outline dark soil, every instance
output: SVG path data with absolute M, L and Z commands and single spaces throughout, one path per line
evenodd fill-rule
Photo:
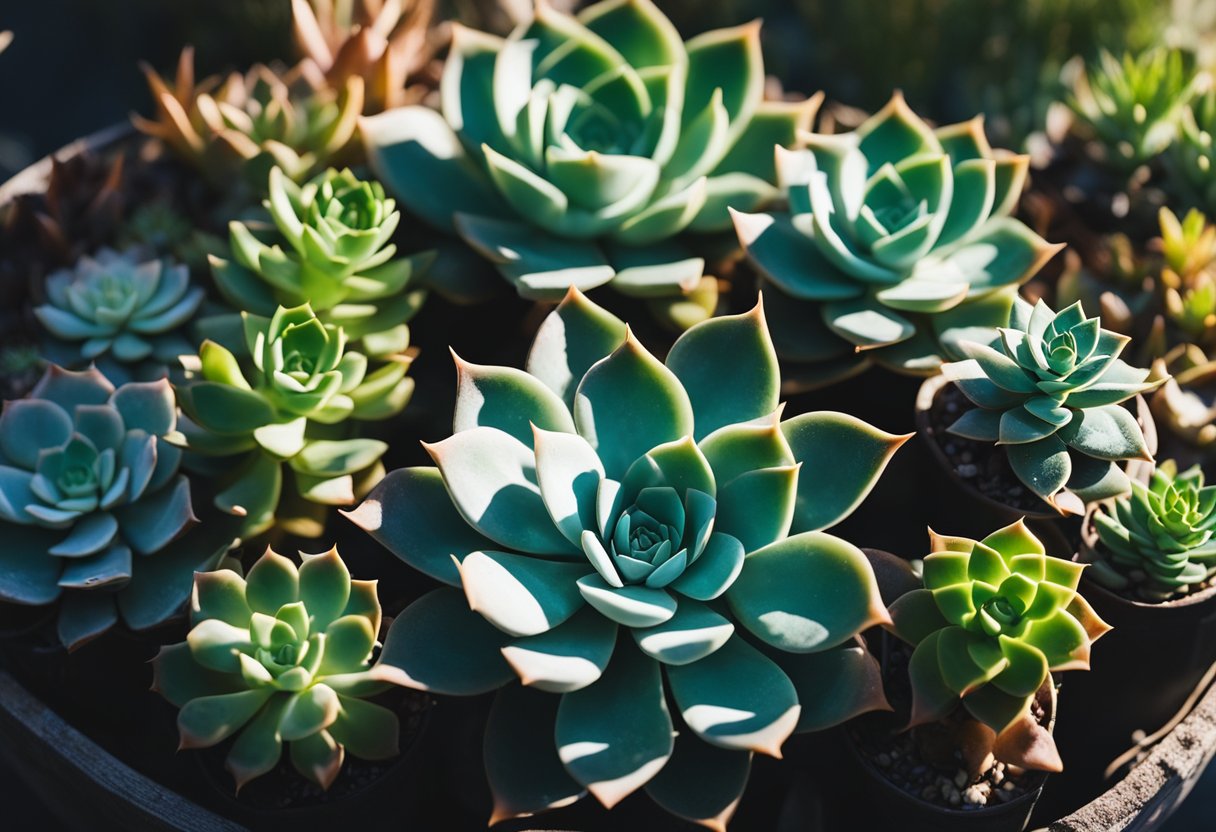
M 947 428 L 974 406 L 954 384 L 947 384 L 941 388 L 935 397 L 929 415 L 932 439 L 937 443 L 949 462 L 955 474 L 986 497 L 1019 511 L 1042 512 L 1048 508 L 1036 494 L 1021 483 L 1010 467 L 1007 456 L 1002 447 L 957 436 L 947 432 Z

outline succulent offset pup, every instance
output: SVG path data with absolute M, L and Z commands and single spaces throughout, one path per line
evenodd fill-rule
M 0 417 L 0 523 L 5 539 L 0 551 L 0 601 L 40 606 L 61 600 L 57 631 L 63 644 L 71 649 L 105 632 L 121 618 L 132 629 L 147 629 L 174 614 L 188 596 L 192 572 L 213 567 L 232 541 L 189 530 L 196 522 L 188 480 L 178 471 L 182 453 L 164 440 L 176 427 L 176 406 L 168 380 L 126 384 L 117 388 L 95 369 L 76 373 L 52 366 L 26 399 L 6 402 Z
M 908 666 L 913 698 L 910 727 L 943 720 L 962 707 L 970 718 L 991 729 L 981 747 L 967 751 L 973 768 L 991 752 L 998 760 L 1028 768 L 1059 772 L 1063 767 L 1052 736 L 1030 716 L 1031 703 L 1052 672 L 1089 668 L 1091 644 L 1110 629 L 1076 590 L 1084 565 L 1048 556 L 1043 545 L 1020 520 L 978 541 L 930 533 L 932 553 L 924 559 L 923 586 L 900 597 L 890 606 L 894 634 L 915 647 Z
M 417 287 L 419 276 L 434 258 L 434 251 L 397 258 L 397 246 L 390 241 L 402 218 L 394 200 L 387 199 L 379 182 L 361 180 L 349 170 L 328 170 L 302 186 L 294 184 L 280 168 L 270 170 L 266 207 L 279 234 L 267 245 L 244 223 L 235 220 L 229 224 L 233 261 L 211 256 L 210 261 L 218 290 L 235 309 L 270 318 L 280 306 L 295 307 L 308 303 L 327 324 L 337 325 L 370 356 L 386 356 L 406 351 L 410 334 L 405 324 L 419 309 L 426 295 Z
M 942 373 L 975 405 L 947 428 L 951 434 L 1004 446 L 1012 471 L 1024 485 L 1062 514 L 1082 514 L 1086 504 L 1129 492 L 1130 480 L 1115 462 L 1134 459 L 1153 460 L 1136 417 L 1118 404 L 1160 385 L 1164 379 L 1148 380 L 1151 371 L 1131 367 L 1118 357 L 1130 338 L 1101 329 L 1098 318 L 1086 318 L 1079 302 L 1056 314 L 1041 299 L 1034 307 L 1018 297 L 1006 327 L 999 329 L 989 344 L 960 339 L 955 346 L 967 359 L 942 365 Z
M 933 130 L 914 114 L 898 92 L 888 104 L 851 134 L 802 134 L 807 150 L 776 150 L 778 180 L 788 199 L 788 213 L 750 214 L 742 204 L 732 204 L 736 233 L 767 289 L 780 294 L 773 328 L 779 354 L 794 365 L 786 370 L 790 388 L 815 387 L 857 373 L 874 363 L 908 374 L 934 374 L 942 360 L 941 338 L 954 327 L 1003 325 L 1018 286 L 1033 276 L 1058 249 L 1011 216 L 1026 178 L 1029 158 L 989 148 L 980 119 Z
M 539 329 L 525 370 L 457 362 L 458 388 L 453 437 L 426 446 L 438 466 L 394 470 L 349 517 L 408 564 L 448 585 L 421 598 L 399 615 L 385 642 L 383 672 L 411 687 L 462 696 L 500 689 L 487 729 L 486 766 L 495 801 L 494 821 L 565 805 L 590 791 L 608 808 L 642 786 L 665 810 L 722 829 L 746 785 L 752 753 L 775 755 L 791 732 L 821 729 L 885 704 L 874 661 L 856 636 L 887 618 L 869 562 L 857 547 L 822 531 L 847 516 L 864 499 L 891 455 L 905 441 L 841 413 L 815 412 L 780 421 L 779 371 L 760 305 L 747 314 L 710 319 L 687 330 L 663 363 L 649 353 L 621 321 L 573 289 Z M 676 703 L 683 724 L 676 739 L 667 696 Z
M 214 187 L 227 192 L 235 186 L 234 178 L 259 192 L 264 188 L 270 168 L 279 166 L 294 180 L 302 181 L 323 167 L 352 141 L 364 100 L 363 79 L 357 75 L 348 76 L 340 91 L 329 91 L 314 66 L 302 64 L 286 71 L 258 63 L 245 74 L 233 73 L 225 78 L 211 77 L 195 83 L 193 49 L 187 46 L 180 55 L 175 81 L 171 85 L 148 65 L 142 67 L 157 110 L 155 120 L 133 115 L 134 125 L 143 133 L 161 139 L 180 156 L 195 166 Z
M 1203 472 L 1197 465 L 1179 474 L 1174 460 L 1166 460 L 1156 467 L 1148 485 L 1132 480 L 1132 495 L 1114 500 L 1113 509 L 1103 505 L 1093 517 L 1094 527 L 1102 546 L 1089 574 L 1091 578 L 1110 589 L 1131 592 L 1148 601 L 1165 601 L 1205 586 L 1216 572 L 1216 541 L 1212 540 L 1216 519 L 1216 486 L 1205 486 Z
M 33 312 L 52 340 L 47 351 L 64 366 L 82 366 L 94 361 L 111 380 L 120 383 L 133 377 L 152 378 L 165 375 L 178 356 L 192 352 L 194 347 L 180 332 L 201 306 L 204 289 L 191 286 L 187 266 L 151 257 L 136 247 L 121 253 L 105 247 L 92 256 L 81 257 L 73 267 L 53 272 L 46 281 L 47 302 L 35 308 Z
M 279 510 L 279 519 L 300 534 L 318 535 L 327 505 L 350 505 L 380 479 L 384 470 L 379 461 L 388 446 L 382 441 L 354 436 L 353 421 L 383 419 L 401 412 L 413 391 L 413 380 L 406 376 L 410 358 L 402 356 L 369 374 L 366 355 L 347 349 L 343 328 L 321 323 L 308 304 L 290 309 L 279 308 L 270 319 L 243 313 L 246 345 L 252 359 L 243 365 L 230 350 L 213 341 L 204 341 L 198 356 L 182 357 L 188 378 L 176 391 L 184 415 L 177 439 L 185 448 L 216 460 L 215 470 L 225 472 L 228 485 L 215 495 L 215 505 L 222 510 L 248 519 L 251 533 L 269 528 Z M 296 496 L 313 505 L 280 504 L 284 477 L 284 462 L 290 470 Z M 285 513 L 288 509 L 305 512 L 297 518 Z
M 650 300 L 653 310 L 683 328 L 714 313 L 717 283 L 703 275 L 704 262 L 680 234 L 729 230 L 728 205 L 754 211 L 775 198 L 772 146 L 794 142 L 796 133 L 809 127 L 820 98 L 798 104 L 763 102 L 764 75 L 757 24 L 708 32 L 685 43 L 652 0 L 602 0 L 571 17 L 538 0 L 533 16 L 506 39 L 457 27 L 441 86 L 442 115 L 423 107 L 409 107 L 362 120 L 361 129 L 370 162 L 380 179 L 414 213 L 439 228 L 458 233 L 527 298 L 557 301 L 571 284 L 584 291 L 609 283 L 621 293 Z
M 394 711 L 365 699 L 388 690 L 392 684 L 376 674 L 372 658 L 382 620 L 375 580 L 353 580 L 336 549 L 316 555 L 301 553 L 301 566 L 268 549 L 244 578 L 228 568 L 196 575 L 191 605 L 191 627 L 185 642 L 162 647 L 154 660 L 154 689 L 179 708 L 178 723 L 182 749 L 210 747 L 236 734 L 225 763 L 238 789 L 276 767 L 286 743 L 293 767 L 302 775 L 326 790 L 338 775 L 347 752 L 367 760 L 387 759 L 398 754 L 399 722 Z

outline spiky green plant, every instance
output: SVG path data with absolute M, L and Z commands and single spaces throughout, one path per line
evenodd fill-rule
M 817 411 L 780 422 L 778 369 L 760 305 L 745 315 L 716 318 L 690 327 L 662 363 L 648 352 L 621 321 L 573 289 L 541 326 L 524 371 L 459 362 L 454 436 L 427 447 L 438 466 L 394 470 L 350 517 L 404 561 L 448 585 L 423 597 L 398 617 L 386 641 L 382 662 L 399 668 L 403 684 L 444 693 L 473 694 L 501 688 L 486 733 L 486 765 L 498 819 L 542 811 L 591 793 L 608 808 L 642 786 L 661 806 L 678 815 L 718 827 L 729 817 L 745 785 L 753 752 L 775 755 L 790 732 L 822 728 L 884 704 L 876 685 L 877 666 L 854 637 L 886 617 L 872 572 L 860 549 L 821 530 L 842 520 L 867 494 L 892 453 L 907 437 L 892 436 L 844 414 Z M 685 725 L 674 738 L 669 695 Z
M 1209 90 L 1182 111 L 1179 135 L 1171 144 L 1165 159 L 1168 174 L 1166 185 L 1173 194 L 1193 206 L 1208 212 L 1216 212 L 1216 170 L 1212 169 L 1216 150 L 1213 146 L 1213 136 L 1216 132 L 1216 90 Z
M 1134 459 L 1152 460 L 1141 428 L 1132 414 L 1118 404 L 1158 386 L 1163 380 L 1148 381 L 1150 371 L 1131 367 L 1118 357 L 1130 338 L 1101 329 L 1099 318 L 1086 318 L 1079 302 L 1056 314 L 1041 300 L 1034 306 L 1019 298 L 1014 306 L 1007 327 L 999 329 L 990 343 L 962 340 L 955 345 L 966 360 L 944 364 L 942 371 L 974 405 L 947 428 L 951 434 L 1003 446 L 1014 474 L 1028 488 L 1061 513 L 1083 513 L 1086 503 L 1126 493 L 1131 487 L 1127 476 L 1115 462 Z
M 683 327 L 714 312 L 716 283 L 703 275 L 704 262 L 681 232 L 714 232 L 729 229 L 728 205 L 752 211 L 775 198 L 772 146 L 794 143 L 798 129 L 808 129 L 819 98 L 799 104 L 763 102 L 764 72 L 757 24 L 708 32 L 685 43 L 652 0 L 602 0 L 571 16 L 544 2 L 506 39 L 457 27 L 441 87 L 442 115 L 423 107 L 404 108 L 362 121 L 362 133 L 373 170 L 409 209 L 437 227 L 457 233 L 498 268 L 524 297 L 558 301 L 571 284 L 584 291 L 609 283 L 623 293 L 650 301 L 657 312 Z M 684 302 L 700 286 L 701 306 Z
M 853 132 L 834 135 L 807 134 L 805 151 L 776 151 L 779 182 L 789 199 L 789 213 L 753 214 L 734 211 L 737 235 L 767 287 L 781 298 L 774 306 L 774 337 L 792 385 L 817 386 L 861 370 L 875 362 L 899 371 L 920 374 L 934 373 L 942 360 L 940 340 L 954 327 L 1003 324 L 1018 285 L 1029 279 L 1057 250 L 1009 214 L 1016 204 L 1027 172 L 1028 158 L 990 149 L 979 119 L 932 131 L 896 93 L 888 105 Z
M 1132 169 L 1151 160 L 1165 150 L 1176 136 L 1183 110 L 1202 89 L 1206 79 L 1195 71 L 1191 57 L 1177 49 L 1155 48 L 1137 55 L 1125 54 L 1121 60 L 1103 50 L 1098 65 L 1080 73 L 1068 103 L 1076 114 L 1089 128 L 1105 150 L 1107 161 L 1122 169 Z
M 422 304 L 426 293 L 418 288 L 419 276 L 434 258 L 434 251 L 398 258 L 396 245 L 390 242 L 402 216 L 378 182 L 357 178 L 350 170 L 329 170 L 299 187 L 278 167 L 270 170 L 266 206 L 278 235 L 263 234 L 265 242 L 246 224 L 235 220 L 229 224 L 232 260 L 211 256 L 212 271 L 221 294 L 235 309 L 269 318 L 279 306 L 296 307 L 308 302 L 326 323 L 343 327 L 346 335 L 372 357 L 400 353 L 408 347 L 409 333 L 405 324 Z
M 191 343 L 183 334 L 184 328 L 200 307 L 204 294 L 202 287 L 192 286 L 187 267 L 166 259 L 158 259 L 135 247 L 121 253 L 105 247 L 92 256 L 84 256 L 72 267 L 51 273 L 45 282 L 47 302 L 34 308 L 34 313 L 51 340 L 47 353 L 61 365 L 79 367 L 95 361 L 110 379 L 120 382 L 136 376 L 151 377 L 163 375 L 179 356 L 194 351 Z
M 189 378 L 176 392 L 184 414 L 178 440 L 191 451 L 221 460 L 220 468 L 227 471 L 227 485 L 216 494 L 215 505 L 223 511 L 247 518 L 253 529 L 265 529 L 274 519 L 283 489 L 284 467 L 290 469 L 295 495 L 317 506 L 292 528 L 303 534 L 319 535 L 326 505 L 350 505 L 380 479 L 384 471 L 379 461 L 388 446 L 382 441 L 354 436 L 354 421 L 382 419 L 400 412 L 413 392 L 413 380 L 406 376 L 409 360 L 402 357 L 369 374 L 367 356 L 349 349 L 343 328 L 321 323 L 308 304 L 290 309 L 280 307 L 270 319 L 244 313 L 245 342 L 252 359 L 242 363 L 232 352 L 214 341 L 205 341 L 198 356 L 183 360 Z
M 39 606 L 59 601 L 58 635 L 70 649 L 102 634 L 121 619 L 132 629 L 147 629 L 174 614 L 187 597 L 193 571 L 211 568 L 232 541 L 219 534 L 187 532 L 196 522 L 187 478 L 179 472 L 181 453 L 164 440 L 177 426 L 173 392 L 166 380 L 115 386 L 94 368 L 75 373 L 52 365 L 27 398 L 6 403 L 0 416 L 0 523 L 6 542 L 0 549 L 0 601 Z
M 251 568 L 246 579 L 228 569 L 196 575 L 191 606 L 191 628 L 184 642 L 162 647 L 154 661 L 154 688 L 179 709 L 178 721 L 182 749 L 210 747 L 236 735 L 225 761 L 239 788 L 276 767 L 286 744 L 292 765 L 302 775 L 327 790 L 339 773 L 347 752 L 367 760 L 387 759 L 398 754 L 399 721 L 394 711 L 366 699 L 391 688 L 372 661 L 382 620 L 375 580 L 353 580 L 336 549 L 314 555 L 301 553 L 301 566 L 269 549 Z
M 1166 460 L 1155 468 L 1148 485 L 1133 480 L 1131 496 L 1115 499 L 1112 508 L 1102 505 L 1092 518 L 1100 545 L 1089 576 L 1108 588 L 1133 594 L 1150 601 L 1168 600 L 1205 586 L 1216 572 L 1216 541 L 1212 540 L 1216 519 L 1216 486 L 1205 486 L 1203 473 L 1198 464 L 1179 474 L 1174 460 Z
M 930 533 L 932 553 L 923 560 L 923 586 L 902 596 L 890 605 L 894 634 L 914 646 L 908 669 L 912 687 L 912 726 L 942 720 L 961 706 L 969 716 L 994 731 L 993 751 L 997 758 L 1023 766 L 1057 771 L 1063 768 L 1053 738 L 1030 716 L 1031 703 L 1052 672 L 1089 668 L 1091 644 L 1110 629 L 1077 590 L 1084 565 L 1048 556 L 1042 543 L 1019 521 L 978 541 Z M 1034 742 L 1017 740 L 1032 735 Z

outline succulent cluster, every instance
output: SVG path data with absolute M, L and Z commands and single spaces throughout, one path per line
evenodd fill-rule
M 1115 499 L 1112 507 L 1101 506 L 1093 517 L 1093 525 L 1101 545 L 1088 576 L 1103 585 L 1151 601 L 1167 600 L 1205 586 L 1216 572 L 1216 541 L 1212 540 L 1216 519 L 1216 486 L 1205 486 L 1203 472 L 1197 465 L 1179 474 L 1174 460 L 1166 460 L 1156 467 L 1148 484 L 1132 480 L 1130 496 Z
M 1166 155 L 1166 162 L 1170 173 L 1169 186 L 1178 196 L 1205 211 L 1216 212 L 1216 170 L 1213 163 L 1216 158 L 1216 149 L 1213 145 L 1213 136 L 1216 132 L 1216 90 L 1211 90 L 1198 98 L 1183 110 L 1179 133 Z
M 960 707 L 994 733 L 992 752 L 1001 760 L 1032 768 L 1060 771 L 1061 763 L 1051 735 L 1037 724 L 1030 713 L 1031 702 L 1053 672 L 1089 668 L 1091 644 L 1110 629 L 1077 591 L 1084 565 L 1048 556 L 1042 543 L 1019 521 L 978 541 L 930 533 L 932 551 L 923 561 L 924 588 L 913 590 L 891 603 L 892 631 L 914 647 L 908 669 L 912 687 L 912 726 L 942 720 Z M 1030 732 L 1038 742 L 1019 741 Z
M 1013 472 L 1024 485 L 1061 513 L 1084 513 L 1085 504 L 1125 493 L 1131 488 L 1128 478 L 1116 463 L 1121 460 L 1152 459 L 1139 423 L 1121 403 L 1162 383 L 1147 380 L 1151 371 L 1132 368 L 1118 357 L 1130 338 L 1101 329 L 1098 318 L 1087 318 L 1078 302 L 1056 314 L 1041 299 L 1034 307 L 1018 297 L 1007 326 L 999 329 L 989 344 L 960 339 L 955 346 L 967 359 L 943 365 L 942 372 L 974 405 L 948 428 L 950 433 L 1003 446 Z
M 364 101 L 363 77 L 351 74 L 338 92 L 331 91 L 302 64 L 288 71 L 258 64 L 243 74 L 207 78 L 196 83 L 192 49 L 187 47 L 182 53 L 172 85 L 149 67 L 143 67 L 157 111 L 155 120 L 134 116 L 135 125 L 143 132 L 160 139 L 195 166 L 216 188 L 231 189 L 235 178 L 258 192 L 264 189 L 270 168 L 281 167 L 292 180 L 301 181 L 325 166 L 346 148 L 353 138 Z
M 905 441 L 843 414 L 816 411 L 780 422 L 778 369 L 761 310 L 695 324 L 676 342 L 664 364 L 650 354 L 621 321 L 573 290 L 540 327 L 525 371 L 459 362 L 454 436 L 426 447 L 438 467 L 394 470 L 349 517 L 407 563 L 448 585 L 421 598 L 395 619 L 381 661 L 400 670 L 401 684 L 444 693 L 473 694 L 501 688 L 487 729 L 486 764 L 498 819 L 542 811 L 591 793 L 609 808 L 641 786 L 668 811 L 707 824 L 725 823 L 745 785 L 753 752 L 775 755 L 791 731 L 819 729 L 884 705 L 875 664 L 855 636 L 887 618 L 872 570 L 860 549 L 822 531 L 847 516 L 866 495 L 891 454 Z M 675 735 L 667 698 L 676 703 L 684 727 Z
M 457 27 L 441 85 L 442 115 L 422 107 L 407 107 L 363 121 L 362 131 L 371 165 L 383 182 L 413 212 L 439 228 L 458 233 L 528 299 L 559 300 L 571 284 L 584 291 L 609 283 L 623 293 L 650 301 L 657 313 L 684 327 L 711 314 L 716 304 L 715 282 L 703 275 L 705 264 L 681 234 L 729 229 L 728 205 L 752 211 L 775 198 L 772 147 L 795 142 L 797 131 L 808 128 L 819 99 L 796 104 L 762 102 L 764 77 L 757 24 L 708 32 L 685 43 L 652 0 L 602 0 L 571 16 L 544 3 L 506 39 Z M 684 301 L 690 295 L 700 304 L 699 313 Z
M 401 411 L 413 390 L 413 381 L 406 376 L 409 360 L 402 357 L 369 374 L 367 356 L 349 349 L 343 328 L 321 322 L 307 304 L 292 308 L 280 308 L 269 318 L 243 313 L 245 344 L 251 359 L 243 363 L 229 350 L 215 341 L 205 340 L 198 355 L 182 359 L 189 377 L 176 391 L 184 416 L 178 436 L 185 448 L 215 459 L 214 470 L 226 472 L 214 504 L 223 511 L 246 518 L 251 532 L 266 529 L 275 519 L 302 534 L 320 534 L 325 505 L 350 505 L 380 479 L 384 471 L 379 461 L 387 447 L 383 441 L 355 436 L 352 421 L 381 419 Z M 284 462 L 295 488 L 287 506 L 279 506 L 284 486 Z M 297 504 L 293 510 L 304 513 L 293 519 L 291 505 L 297 497 L 315 505 Z
M 184 642 L 162 647 L 154 661 L 154 688 L 179 709 L 178 722 L 182 749 L 210 747 L 236 735 L 225 762 L 239 788 L 276 767 L 286 744 L 292 765 L 301 775 L 327 789 L 341 770 L 346 752 L 368 760 L 386 759 L 398 754 L 399 721 L 393 710 L 366 700 L 392 687 L 372 661 L 382 620 L 375 581 L 354 580 L 335 549 L 318 555 L 301 554 L 301 566 L 269 549 L 251 568 L 246 578 L 228 569 L 196 574 L 190 608 L 191 628 Z
M 193 571 L 212 567 L 231 542 L 211 529 L 208 534 L 185 534 L 197 521 L 192 507 L 189 483 L 179 471 L 181 453 L 164 440 L 177 427 L 173 392 L 166 380 L 114 386 L 95 369 L 76 373 L 52 366 L 27 398 L 6 403 L 0 417 L 0 518 L 6 541 L 0 552 L 0 599 L 16 604 L 45 605 L 61 599 L 58 632 L 63 644 L 73 648 L 106 631 L 121 618 L 133 629 L 147 629 L 173 614 L 187 596 Z
M 1167 148 L 1176 137 L 1184 109 L 1201 90 L 1207 78 L 1194 71 L 1190 56 L 1179 49 L 1156 48 L 1137 55 L 1125 54 L 1121 60 L 1104 50 L 1099 57 L 1099 65 L 1079 74 L 1069 103 L 1075 113 L 1092 131 L 1108 153 L 1107 161 L 1118 167 L 1130 170 L 1151 160 Z
M 421 306 L 426 294 L 417 287 L 419 276 L 434 257 L 433 251 L 400 258 L 391 240 L 402 216 L 378 182 L 362 180 L 348 170 L 328 170 L 301 186 L 276 166 L 269 172 L 267 208 L 277 235 L 264 231 L 265 242 L 246 223 L 230 222 L 231 261 L 214 256 L 210 258 L 217 289 L 234 308 L 268 318 L 279 308 L 309 304 L 326 323 L 338 326 L 370 356 L 389 356 L 404 353 L 409 346 L 409 331 L 405 324 Z
M 953 328 L 1003 324 L 1016 291 L 1058 250 L 1010 215 L 1018 199 L 1027 173 L 1028 158 L 990 149 L 980 119 L 932 130 L 896 94 L 888 105 L 853 132 L 833 135 L 803 134 L 806 150 L 777 151 L 777 178 L 788 199 L 789 213 L 748 214 L 740 203 L 733 204 L 737 236 L 766 285 L 782 297 L 774 307 L 774 336 L 780 354 L 792 364 L 787 376 L 798 386 L 818 386 L 851 374 L 877 362 L 901 372 L 930 375 L 942 363 L 941 341 Z
M 180 355 L 192 352 L 191 343 L 181 332 L 203 302 L 203 288 L 191 285 L 188 267 L 150 256 L 138 248 L 120 252 L 105 247 L 93 255 L 80 258 L 72 267 L 54 272 L 45 280 L 46 302 L 33 311 L 51 339 L 46 354 L 61 365 L 77 367 L 96 361 L 110 379 L 120 382 L 134 376 L 163 376 Z

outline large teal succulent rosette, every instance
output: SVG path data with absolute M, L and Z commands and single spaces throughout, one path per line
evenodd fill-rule
M 990 148 L 980 118 L 934 130 L 922 121 L 897 93 L 887 105 L 850 134 L 805 134 L 806 150 L 776 150 L 778 181 L 789 201 L 786 213 L 752 213 L 732 205 L 736 231 L 766 290 L 782 300 L 773 306 L 773 336 L 792 388 L 816 387 L 858 372 L 876 363 L 905 374 L 930 375 L 942 364 L 942 344 L 963 327 L 1005 325 L 1018 287 L 1033 276 L 1057 250 L 1012 216 L 1026 177 L 1029 158 Z
M 572 17 L 538 1 L 533 16 L 505 39 L 457 27 L 441 86 L 442 115 L 424 107 L 405 107 L 363 120 L 361 128 L 373 170 L 409 210 L 443 230 L 455 232 L 497 267 L 525 298 L 558 301 L 571 284 L 584 291 L 609 283 L 623 293 L 648 300 L 683 326 L 712 314 L 717 289 L 683 232 L 729 231 L 728 206 L 754 211 L 776 198 L 773 146 L 793 144 L 799 131 L 809 129 L 819 98 L 796 104 L 763 101 L 764 71 L 757 24 L 708 32 L 685 42 L 651 0 L 603 0 Z M 698 288 L 699 314 L 684 299 Z
M 420 598 L 398 617 L 386 640 L 380 671 L 391 681 L 441 693 L 464 695 L 499 690 L 487 728 L 484 759 L 499 819 L 533 813 L 578 799 L 589 791 L 608 808 L 642 786 L 665 810 L 717 828 L 726 823 L 745 786 L 753 753 L 776 755 L 791 732 L 815 730 L 885 705 L 876 664 L 857 638 L 862 629 L 888 620 L 868 561 L 856 546 L 824 532 L 858 506 L 905 437 L 890 435 L 844 414 L 818 411 L 781 421 L 779 371 L 762 310 L 697 323 L 677 341 L 664 363 L 649 353 L 622 322 L 573 289 L 540 328 L 525 370 L 459 363 L 454 436 L 427 446 L 437 465 L 392 471 L 349 517 L 407 563 L 447 585 Z

